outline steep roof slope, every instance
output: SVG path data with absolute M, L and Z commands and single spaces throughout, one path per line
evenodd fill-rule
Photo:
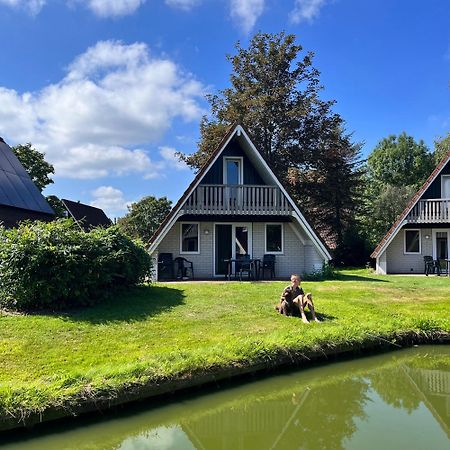
M 4 141 L 0 136 L 0 204 L 8 206 L 50 215 L 54 215 L 54 212 L 44 197 L 35 185 L 26 171 L 10 147 Z
M 64 205 L 69 213 L 78 224 L 83 228 L 87 230 L 93 227 L 100 226 L 109 226 L 113 223 L 106 215 L 102 209 L 81 203 L 72 201 L 67 199 L 61 199 Z
M 431 174 L 421 187 L 416 193 L 383 238 L 381 240 L 373 252 L 370 256 L 371 258 L 375 258 L 379 256 L 393 237 L 394 237 L 397 231 L 409 213 L 416 204 L 420 199 L 426 190 L 437 177 L 445 166 L 450 160 L 450 150 L 445 157 L 440 161 Z
M 253 157 L 253 163 L 257 165 L 281 190 L 291 205 L 307 235 L 315 242 L 320 251 L 326 258 L 331 259 L 331 256 L 326 245 L 306 220 L 298 207 L 286 191 L 278 179 L 267 164 L 252 142 L 247 131 L 242 125 L 235 123 L 230 128 L 222 140 L 195 177 L 178 201 L 153 235 L 150 240 L 150 252 L 154 251 L 158 242 L 165 234 L 179 213 L 182 206 L 188 197 L 194 190 L 233 137 L 236 136 L 241 137 L 246 144 L 248 150 Z

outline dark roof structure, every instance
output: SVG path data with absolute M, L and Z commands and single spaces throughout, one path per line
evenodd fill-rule
M 101 226 L 106 227 L 112 225 L 111 221 L 106 215 L 102 209 L 81 203 L 65 199 L 61 199 L 68 213 L 78 224 L 82 229 L 88 230 L 94 227 Z
M 6 226 L 15 226 L 21 220 L 31 219 L 32 220 L 51 220 L 55 213 L 34 183 L 10 147 L 6 143 L 0 136 L 0 220 Z
M 450 160 L 450 150 L 442 159 L 425 182 L 423 184 L 410 201 L 383 238 L 381 240 L 370 256 L 372 258 L 377 258 L 384 250 L 390 241 L 395 235 L 409 213 L 421 198 L 426 190 L 436 178 Z

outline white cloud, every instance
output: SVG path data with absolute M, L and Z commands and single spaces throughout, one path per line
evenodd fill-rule
M 37 15 L 44 6 L 46 2 L 45 0 L 0 0 L 0 4 L 3 4 L 10 7 L 23 9 L 32 15 Z
M 326 4 L 328 0 L 295 0 L 295 6 L 293 10 L 290 15 L 290 19 L 295 23 L 299 23 L 303 21 L 310 21 L 310 22 L 318 16 L 322 7 Z
M 179 159 L 176 155 L 177 150 L 171 147 L 163 146 L 159 148 L 159 152 L 162 158 L 165 165 L 178 171 L 185 170 L 189 170 L 189 168 L 185 162 L 179 160 Z
M 247 33 L 253 28 L 256 22 L 263 12 L 265 5 L 265 0 L 231 0 L 230 6 L 231 8 L 231 16 L 238 20 L 244 32 Z
M 46 159 L 55 166 L 57 176 L 76 178 L 96 178 L 112 174 L 121 175 L 133 172 L 140 172 L 147 177 L 161 176 L 161 168 L 168 167 L 167 162 L 152 162 L 146 151 L 142 150 L 142 144 L 151 144 L 159 141 L 176 117 L 186 121 L 198 121 L 203 112 L 199 102 L 204 95 L 204 87 L 190 75 L 184 74 L 171 60 L 152 57 L 146 45 L 139 43 L 127 45 L 114 41 L 104 41 L 97 44 L 75 59 L 68 69 L 67 75 L 58 83 L 47 86 L 39 92 L 20 94 L 15 91 L 0 87 L 0 121 L 5 138 L 10 139 L 16 143 L 31 142 L 40 150 L 46 152 Z
M 86 6 L 95 14 L 100 17 L 106 18 L 107 17 L 116 17 L 128 15 L 134 13 L 146 0 L 85 0 Z
M 127 211 L 127 206 L 131 204 L 131 202 L 127 202 L 122 191 L 111 186 L 102 186 L 91 192 L 93 199 L 90 203 L 90 205 L 99 208 L 103 210 L 108 217 L 116 217 L 123 216 Z
M 188 11 L 197 6 L 201 3 L 202 0 L 165 0 L 165 2 L 168 6 Z

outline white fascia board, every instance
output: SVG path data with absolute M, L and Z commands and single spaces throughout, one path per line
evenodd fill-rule
M 408 223 L 407 220 L 404 220 L 400 222 L 380 249 L 378 253 L 378 257 L 382 255 L 382 253 L 386 250 L 388 246 L 396 236 L 400 230 L 404 225 Z
M 309 238 L 315 243 L 323 257 L 328 260 L 332 259 L 328 251 L 320 240 L 316 235 L 290 196 L 279 181 L 264 159 L 258 151 L 250 139 L 245 130 L 238 126 L 242 134 L 245 138 L 250 147 L 258 160 L 263 167 L 270 176 L 273 182 L 277 185 L 288 200 L 297 216 L 295 217 Z
M 171 228 L 175 222 L 183 213 L 182 209 L 184 205 L 183 202 L 179 207 L 170 221 L 166 225 L 159 235 L 157 239 L 153 242 L 149 248 L 149 253 L 152 254 L 156 249 L 159 244 L 166 235 Z M 234 131 L 224 143 L 214 159 L 210 163 L 205 172 L 203 176 L 207 173 L 212 166 L 217 160 L 221 154 L 223 150 L 228 144 L 235 134 L 238 132 L 238 136 L 244 130 L 239 126 L 237 126 Z M 186 195 L 186 201 L 192 193 L 198 186 L 203 178 L 202 176 L 197 182 L 192 184 L 188 189 L 189 189 Z
M 171 228 L 178 219 L 182 214 L 182 212 L 181 207 L 173 216 L 163 229 L 156 240 L 151 244 L 148 250 L 148 251 L 150 255 L 154 253 L 158 246 Z

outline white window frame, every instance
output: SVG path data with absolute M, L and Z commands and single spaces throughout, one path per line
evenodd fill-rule
M 422 240 L 421 229 L 411 229 L 407 228 L 409 229 L 404 229 L 404 252 L 402 252 L 406 255 L 408 254 L 417 255 L 422 254 L 422 246 L 421 244 Z M 410 232 L 411 231 L 418 231 L 419 233 L 419 251 L 417 252 L 407 252 L 406 249 L 406 232 Z
M 228 184 L 227 175 L 227 161 L 239 161 L 239 175 L 240 181 L 239 185 L 243 185 L 244 183 L 243 159 L 243 158 L 244 157 L 223 157 L 223 184 Z
M 200 254 L 200 234 L 201 236 L 200 229 L 200 222 L 193 222 L 188 221 L 184 222 L 180 222 L 179 234 L 180 238 L 180 254 L 187 254 L 185 255 L 194 254 Z M 182 230 L 184 224 L 189 225 L 197 225 L 198 227 L 198 251 L 183 251 L 182 248 L 183 238 L 183 234 Z
M 450 175 L 441 175 L 441 198 L 446 198 L 443 194 L 445 181 L 446 179 L 450 179 Z
M 265 254 L 269 254 L 280 255 L 284 254 L 284 225 L 281 221 L 281 223 L 273 222 L 268 222 L 270 223 L 265 223 L 264 231 L 264 242 Z M 270 225 L 280 225 L 281 227 L 281 251 L 275 252 L 277 251 L 268 251 L 267 248 L 267 226 Z

